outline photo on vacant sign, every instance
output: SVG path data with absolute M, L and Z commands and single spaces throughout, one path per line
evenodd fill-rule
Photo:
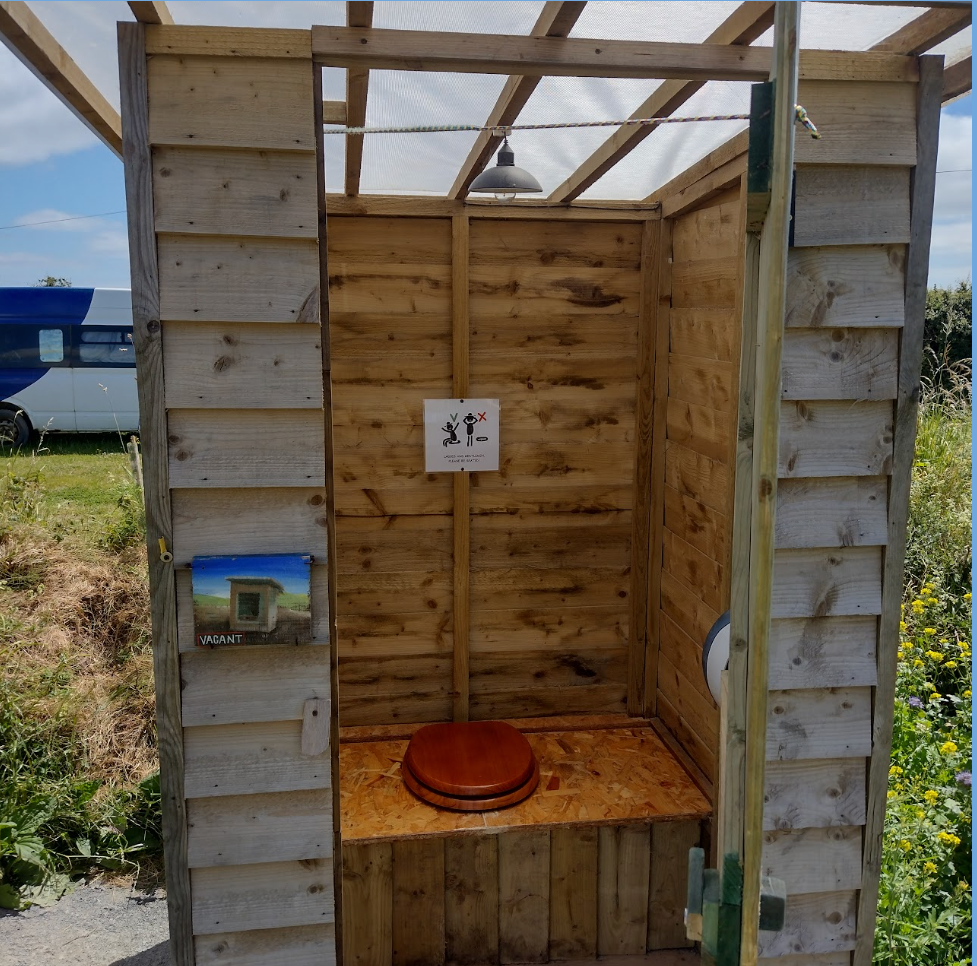
M 248 555 L 195 557 L 192 562 L 193 608 L 195 641 L 201 647 L 290 643 L 304 643 L 311 640 L 310 583 L 310 555 Z

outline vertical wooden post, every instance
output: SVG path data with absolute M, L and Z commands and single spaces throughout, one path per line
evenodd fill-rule
M 180 670 L 177 636 L 176 590 L 173 564 L 160 558 L 172 548 L 172 521 L 167 458 L 167 421 L 164 400 L 162 336 L 159 303 L 159 283 L 149 133 L 147 65 L 144 24 L 119 22 L 118 29 L 123 150 L 131 271 L 133 334 L 138 376 L 137 384 L 144 469 L 144 494 L 148 551 L 164 854 L 171 954 L 175 966 L 194 966 L 189 868 L 187 862 L 187 839 Z
M 322 368 L 324 454 L 324 479 L 326 491 L 326 517 L 330 683 L 332 697 L 330 723 L 330 751 L 333 835 L 336 962 L 343 963 L 343 904 L 342 846 L 340 830 L 339 719 L 339 687 L 337 611 L 337 561 L 332 390 L 331 379 L 331 354 L 329 316 L 328 258 L 325 168 L 323 130 L 322 68 L 313 63 L 312 96 L 316 144 L 318 252 L 319 261 L 318 306 Z
M 774 533 L 777 492 L 781 369 L 794 145 L 794 107 L 797 95 L 800 3 L 793 0 L 776 4 L 772 79 L 775 85 L 772 115 L 771 203 L 760 237 L 756 382 L 749 599 L 749 639 L 745 757 L 746 761 L 741 962 L 745 966 L 755 966 L 758 950 L 759 897 L 763 839 L 762 829 L 768 692 L 768 651 L 774 563 Z
M 919 57 L 920 75 L 917 96 L 917 162 L 911 182 L 910 238 L 905 275 L 905 323 L 900 335 L 899 375 L 894 420 L 892 475 L 889 479 L 887 541 L 883 549 L 882 602 L 877 653 L 878 670 L 873 706 L 872 754 L 868 770 L 867 807 L 861 887 L 858 906 L 854 966 L 871 966 L 879 889 L 888 771 L 891 753 L 900 612 L 903 586 L 909 500 L 919 398 L 927 277 L 928 273 L 943 76 L 943 56 Z
M 666 422 L 668 394 L 668 364 L 670 327 L 672 242 L 672 221 L 663 219 L 659 225 L 659 272 L 655 326 L 651 461 L 650 466 L 650 502 L 648 596 L 646 612 L 646 634 L 647 642 L 644 669 L 644 715 L 651 717 L 657 713 L 657 693 L 662 563 L 663 559 Z
M 627 710 L 630 715 L 643 715 L 646 707 L 645 674 L 649 636 L 648 627 L 650 610 L 657 614 L 657 607 L 652 605 L 648 591 L 651 515 L 653 510 L 651 485 L 656 331 L 661 253 L 661 220 L 647 220 L 643 227 L 640 262 L 642 272 L 639 305 L 635 448 L 634 497 L 632 516 L 630 609 Z
M 468 721 L 469 715 L 470 500 L 470 484 L 467 472 L 454 473 L 453 537 L 453 720 Z M 453 394 L 462 399 L 469 394 L 469 269 L 470 227 L 468 215 L 461 214 L 452 217 L 452 358 Z

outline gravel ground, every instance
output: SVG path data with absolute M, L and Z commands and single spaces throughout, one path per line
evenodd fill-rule
M 0 966 L 47 966 L 51 964 L 71 964 L 75 966 L 170 966 L 165 893 L 159 889 L 147 892 L 120 885 L 94 884 L 80 887 L 54 905 L 46 908 L 34 907 L 19 913 L 0 911 Z

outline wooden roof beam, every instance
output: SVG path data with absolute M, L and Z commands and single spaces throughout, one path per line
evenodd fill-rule
M 972 49 L 968 48 L 965 55 L 944 69 L 944 82 L 942 100 L 944 104 L 971 91 L 972 87 Z
M 368 95 L 369 77 L 369 68 L 350 66 L 347 70 L 346 99 L 346 125 L 352 127 L 360 127 L 365 126 Z M 364 135 L 345 135 L 345 181 L 344 188 L 346 196 L 355 197 L 359 192 L 364 143 Z M 348 0 L 346 6 L 348 27 L 368 30 L 372 26 L 374 2 L 358 2 L 358 0 Z
M 514 123 L 521 111 L 540 82 L 541 78 L 511 75 L 506 82 L 499 97 L 486 122 L 486 126 L 504 126 Z M 566 37 L 583 11 L 586 2 L 555 2 L 548 0 L 529 35 L 535 37 Z M 500 137 L 484 131 L 479 133 L 457 177 L 448 194 L 448 198 L 463 199 L 468 195 L 470 184 L 481 171 L 499 143 Z
M 573 200 L 593 184 L 655 130 L 661 125 L 619 128 L 550 195 L 547 200 L 566 203 Z M 746 0 L 703 42 L 711 44 L 746 46 L 763 34 L 773 23 L 775 3 L 770 0 Z M 667 80 L 631 114 L 631 119 L 670 115 L 704 86 L 704 81 Z
M 121 119 L 118 113 L 22 0 L 0 0 L 0 37 L 8 48 L 88 127 L 121 159 L 122 153 Z
M 931 49 L 970 25 L 972 21 L 972 5 L 968 3 L 952 8 L 937 8 L 931 9 L 870 48 L 872 51 L 919 55 Z
M 159 25 L 174 25 L 174 20 L 168 9 L 164 0 L 129 0 L 128 5 L 136 20 L 141 23 Z

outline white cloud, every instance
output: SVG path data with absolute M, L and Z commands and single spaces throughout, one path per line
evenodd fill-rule
M 98 143 L 98 139 L 38 80 L 4 47 L 0 47 L 0 165 L 21 165 L 43 161 L 55 155 L 71 153 Z

